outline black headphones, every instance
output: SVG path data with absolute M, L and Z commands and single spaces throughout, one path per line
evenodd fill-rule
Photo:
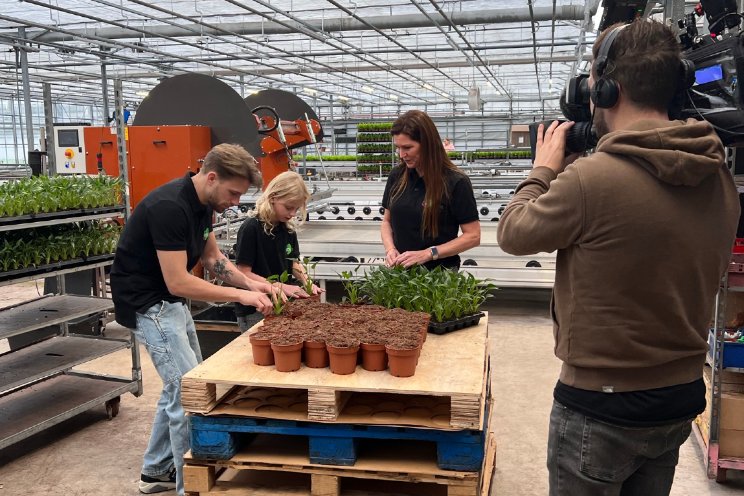
M 601 108 L 611 108 L 616 105 L 619 94 L 619 84 L 613 79 L 605 74 L 608 68 L 609 53 L 616 36 L 629 24 L 624 24 L 614 29 L 606 35 L 601 44 L 594 65 L 595 74 L 597 78 L 590 92 L 590 97 L 595 106 Z M 693 62 L 683 58 L 680 63 L 678 86 L 674 97 L 670 105 L 670 117 L 676 118 L 676 109 L 680 106 L 685 93 L 695 82 L 695 66 Z
M 605 75 L 609 59 L 609 52 L 615 39 L 621 30 L 625 28 L 628 24 L 624 24 L 614 29 L 606 35 L 601 44 L 599 49 L 597 58 L 594 63 L 594 69 L 597 80 L 595 81 L 590 93 L 590 97 L 595 106 L 601 108 L 612 108 L 617 102 L 619 94 L 619 85 L 615 80 Z

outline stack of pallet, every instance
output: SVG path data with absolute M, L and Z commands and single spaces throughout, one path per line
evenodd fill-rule
M 301 369 L 290 374 L 254 365 L 247 333 L 239 337 L 184 377 L 182 402 L 190 417 L 192 445 L 184 472 L 186 492 L 192 496 L 223 495 L 293 495 L 334 496 L 360 494 L 414 494 L 460 496 L 487 496 L 495 460 L 495 441 L 488 429 L 490 403 L 487 316 L 478 326 L 442 336 L 430 335 L 424 346 L 413 378 L 395 378 L 387 372 L 368 372 L 359 367 L 354 375 L 333 375 L 329 369 Z

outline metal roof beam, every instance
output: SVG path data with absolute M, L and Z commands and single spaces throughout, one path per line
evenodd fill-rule
M 350 64 L 334 66 L 331 72 L 325 67 L 289 66 L 278 69 L 258 69 L 253 71 L 260 75 L 277 75 L 307 73 L 324 73 L 333 75 L 333 71 L 343 73 L 386 71 L 388 69 L 373 65 L 361 65 Z M 535 60 L 533 57 L 487 59 L 483 62 L 489 66 L 534 64 Z M 552 57 L 538 57 L 537 61 L 541 63 L 573 63 L 577 58 L 573 55 L 557 55 Z M 443 68 L 472 67 L 472 62 L 465 60 L 437 62 L 436 67 Z M 429 64 L 419 63 L 408 63 L 395 65 L 395 69 L 410 70 L 430 69 Z M 157 77 L 157 74 L 146 72 L 137 73 L 128 71 L 121 76 L 132 79 Z M 218 76 L 226 76 L 238 74 L 238 72 L 232 71 L 211 70 L 203 73 Z M 583 56 L 583 60 L 590 60 L 590 56 L 587 54 Z M 111 77 L 118 77 L 114 71 Z M 482 64 L 476 61 L 475 66 Z
M 220 35 L 226 30 L 243 35 L 287 34 L 297 32 L 310 26 L 318 32 L 332 32 L 369 30 L 371 25 L 380 30 L 400 29 L 433 26 L 430 16 L 442 24 L 471 25 L 524 22 L 532 19 L 528 8 L 511 8 L 482 10 L 473 12 L 452 12 L 447 19 L 437 13 L 429 16 L 416 14 L 365 17 L 365 22 L 349 17 L 330 19 L 305 19 L 302 24 L 291 21 L 276 22 L 270 21 L 215 24 L 220 29 L 212 29 L 197 25 L 193 27 L 155 26 L 135 30 L 115 27 L 71 29 L 66 32 L 28 31 L 29 40 L 58 41 L 71 41 L 79 37 L 95 37 L 105 39 L 141 38 L 143 29 L 152 37 L 175 37 L 194 36 L 194 28 L 206 35 Z M 534 21 L 561 20 L 569 20 L 580 21 L 584 19 L 584 9 L 582 5 L 563 5 L 558 8 L 553 17 L 553 9 L 549 7 L 534 7 Z

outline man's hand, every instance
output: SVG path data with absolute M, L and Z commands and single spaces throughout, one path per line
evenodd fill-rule
M 431 250 L 427 248 L 428 249 L 413 251 L 408 251 L 401 254 L 396 258 L 393 265 L 401 265 L 407 268 L 411 267 L 415 265 L 420 265 L 432 260 Z
M 385 261 L 385 265 L 389 267 L 393 267 L 396 263 L 396 259 L 400 256 L 400 254 L 396 248 L 391 248 L 393 249 L 388 250 L 386 254 Z
M 570 121 L 559 124 L 558 121 L 553 121 L 546 131 L 543 124 L 538 125 L 537 138 L 534 162 L 534 167 L 547 166 L 558 174 L 564 169 L 568 162 L 565 159 L 565 154 L 566 138 L 568 130 L 574 125 L 574 122 Z
M 255 291 L 241 291 L 241 298 L 239 302 L 240 303 L 247 306 L 254 306 L 260 312 L 265 315 L 269 314 L 273 311 L 272 302 L 269 296 L 261 292 Z
M 277 296 L 281 297 L 283 301 L 286 301 L 286 297 L 282 291 L 281 284 L 277 283 L 273 284 L 267 281 L 266 282 L 254 280 L 249 280 L 249 290 L 264 293 L 268 295 L 272 298 Z

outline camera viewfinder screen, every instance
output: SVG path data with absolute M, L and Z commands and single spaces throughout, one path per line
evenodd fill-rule
M 696 84 L 700 85 L 716 81 L 719 81 L 723 79 L 723 69 L 721 64 L 716 64 L 711 66 L 699 69 L 695 71 L 695 78 Z

